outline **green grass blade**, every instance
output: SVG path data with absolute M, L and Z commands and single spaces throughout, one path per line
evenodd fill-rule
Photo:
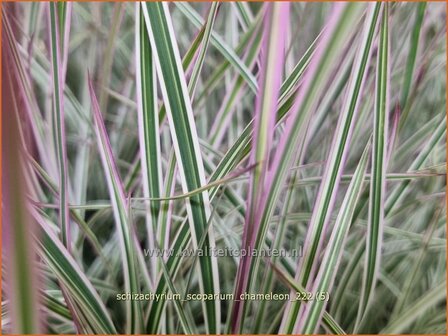
M 50 23 L 50 32 L 53 88 L 53 103 L 55 126 L 57 152 L 59 175 L 59 216 L 61 231 L 61 236 L 63 244 L 70 250 L 70 234 L 68 202 L 68 194 L 67 189 L 68 185 L 67 172 L 67 160 L 65 132 L 65 124 L 63 101 L 63 91 L 64 81 L 62 78 L 62 69 L 60 53 L 59 23 L 57 15 L 57 4 L 53 2 L 49 3 Z
M 26 170 L 21 156 L 23 147 L 20 141 L 19 114 L 16 90 L 18 78 L 14 78 L 10 59 L 6 58 L 1 61 L 2 79 L 2 107 L 5 111 L 6 105 L 10 109 L 2 118 L 2 156 L 6 159 L 2 160 L 2 244 L 2 281 L 4 285 L 2 290 L 11 321 L 10 325 L 2 324 L 2 332 L 9 332 L 15 334 L 30 334 L 42 332 L 40 308 L 38 302 L 37 292 L 39 291 L 36 264 L 36 245 L 31 234 L 36 234 L 36 223 L 31 220 L 27 207 L 26 197 L 29 187 L 26 182 L 25 177 Z
M 157 88 L 155 68 L 150 42 L 140 5 L 136 4 L 136 49 L 136 63 L 138 112 L 139 134 L 139 140 L 141 159 L 141 168 L 143 187 L 143 196 L 146 198 L 152 197 L 157 198 L 161 196 L 161 183 L 162 179 L 161 166 L 161 157 L 159 119 L 159 113 L 157 103 Z M 150 204 L 147 219 L 148 249 L 155 249 L 154 237 L 159 243 L 162 238 L 153 233 L 158 232 L 157 226 L 160 209 L 160 203 L 156 201 Z M 155 279 L 158 273 L 156 267 L 156 260 L 150 259 L 151 273 Z
M 243 61 L 239 58 L 232 48 L 226 44 L 224 40 L 216 33 L 212 32 L 211 41 L 212 43 L 222 54 L 240 73 L 246 81 L 250 88 L 255 92 L 257 91 L 257 83 L 256 79 L 251 72 L 246 66 Z M 198 13 L 186 2 L 176 2 L 175 4 L 188 19 L 199 29 L 204 24 L 202 19 Z
M 218 11 L 220 4 L 219 2 L 212 2 L 210 8 L 207 20 L 204 27 L 204 33 L 202 38 L 201 45 L 195 64 L 192 71 L 190 79 L 188 85 L 188 89 L 190 96 L 191 101 L 195 100 L 194 99 L 196 87 L 199 79 L 199 76 L 203 67 L 206 54 L 209 44 L 212 32 L 213 27 Z
M 327 161 L 317 197 L 313 207 L 313 213 L 309 225 L 304 248 L 305 254 L 301 261 L 300 271 L 298 280 L 306 289 L 316 269 L 316 258 L 320 252 L 322 244 L 322 234 L 325 230 L 336 198 L 339 183 L 341 179 L 344 161 L 348 153 L 350 139 L 354 128 L 354 122 L 368 64 L 370 57 L 371 49 L 379 15 L 381 4 L 379 3 L 371 6 L 368 12 L 362 38 L 356 59 L 352 71 L 351 78 L 344 103 L 333 138 L 333 142 L 330 148 Z M 289 319 L 296 319 L 296 315 L 301 305 L 300 301 L 291 304 L 292 311 Z M 288 332 L 292 332 L 289 328 Z
M 440 119 L 430 138 L 419 152 L 417 156 L 409 167 L 408 170 L 409 172 L 413 172 L 423 168 L 423 166 L 432 151 L 433 151 L 437 144 L 443 140 L 446 133 L 446 117 L 444 114 Z M 389 195 L 385 203 L 385 215 L 388 216 L 393 209 L 399 202 L 403 200 L 406 195 L 409 191 L 410 179 L 402 182 L 399 186 L 395 187 L 394 189 Z
M 190 99 L 171 22 L 171 17 L 166 3 L 142 3 L 142 8 L 148 31 L 166 108 L 173 142 L 184 192 L 188 192 L 198 188 L 205 184 L 204 169 L 200 152 Z M 198 241 L 203 234 L 210 214 L 208 191 L 190 198 L 187 202 L 187 209 L 192 236 L 193 246 L 197 247 Z M 217 262 L 215 257 L 208 256 L 200 259 L 200 285 L 202 293 L 211 294 L 219 292 L 219 284 L 217 280 Z M 218 319 L 220 309 L 218 300 L 210 300 L 204 303 L 206 325 L 208 333 L 219 333 L 219 323 Z M 210 230 L 204 245 L 205 250 L 214 247 L 214 240 Z
M 422 2 L 417 5 L 416 17 L 415 21 L 411 35 L 410 46 L 408 57 L 406 62 L 405 73 L 403 81 L 403 84 L 400 101 L 400 107 L 403 111 L 405 109 L 409 94 L 412 82 L 415 64 L 419 42 L 420 33 L 422 26 L 424 16 L 426 7 L 426 2 Z
M 413 304 L 407 308 L 407 310 L 401 314 L 398 318 L 390 322 L 384 329 L 379 332 L 382 334 L 397 334 L 406 333 L 407 328 L 408 328 L 423 314 L 428 310 L 433 307 L 441 303 L 446 300 L 446 279 L 439 284 L 427 292 L 417 300 L 413 302 Z
M 387 152 L 387 140 L 389 101 L 388 103 L 389 87 L 389 29 L 388 24 L 389 18 L 388 3 L 383 7 L 380 33 L 377 68 L 376 99 L 374 121 L 372 167 L 372 176 L 370 186 L 369 215 L 369 225 L 367 237 L 366 260 L 363 282 L 363 289 L 361 295 L 357 325 L 362 318 L 367 308 L 374 290 L 378 274 L 381 252 L 382 236 L 384 221 L 385 176 Z
M 95 129 L 98 142 L 98 148 L 107 182 L 111 199 L 113 206 L 115 223 L 119 238 L 121 255 L 124 274 L 125 290 L 129 293 L 139 293 L 140 289 L 137 271 L 133 232 L 128 222 L 129 217 L 128 210 L 128 203 L 125 195 L 124 188 L 115 163 L 108 137 L 97 99 L 94 92 L 91 80 L 89 86 L 95 123 Z M 140 333 L 142 326 L 142 314 L 140 302 L 135 300 L 126 300 L 127 312 L 127 324 L 128 332 L 135 333 Z
M 61 72 L 61 77 L 65 80 L 67 68 L 68 61 L 69 43 L 70 31 L 72 11 L 73 4 L 70 2 L 57 2 L 57 13 L 59 25 L 60 46 L 61 60 L 62 67 Z
M 248 26 L 249 27 L 251 23 L 254 19 L 253 14 L 250 8 L 248 3 L 244 2 L 232 2 L 232 5 L 235 6 L 237 11 L 241 18 L 240 20 L 244 25 L 246 31 Z
M 361 192 L 368 161 L 368 155 L 370 148 L 370 141 L 361 158 L 347 191 L 335 222 L 333 230 L 317 275 L 311 293 L 330 292 L 336 275 L 350 225 L 352 221 L 353 214 Z M 326 305 L 326 301 L 322 300 L 313 300 L 306 305 L 299 327 L 300 334 L 314 334 L 319 326 L 321 317 Z
M 280 278 L 282 280 L 293 290 L 302 294 L 307 293 L 307 291 L 291 276 L 286 272 L 281 269 L 275 265 L 270 265 L 273 269 Z M 323 318 L 323 326 L 329 330 L 332 334 L 339 335 L 347 334 L 340 326 L 334 318 L 326 311 L 324 310 L 322 320 Z
M 106 334 L 111 334 L 116 333 L 115 327 L 108 313 L 106 308 L 90 282 L 71 256 L 66 249 L 55 236 L 40 214 L 33 210 L 33 216 L 39 223 L 42 229 L 42 236 L 37 241 L 39 245 L 39 253 L 51 269 L 70 295 L 70 298 L 76 302 L 80 309 L 79 313 L 83 315 L 85 320 L 88 320 L 88 328 L 91 328 L 91 333 Z

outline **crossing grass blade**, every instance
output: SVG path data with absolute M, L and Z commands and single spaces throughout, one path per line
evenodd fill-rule
M 422 168 L 431 153 L 436 145 L 441 142 L 446 135 L 446 117 L 444 114 L 442 117 L 438 117 L 435 119 L 439 119 L 439 123 L 436 126 L 430 138 L 424 145 L 408 169 L 409 172 L 417 171 Z M 410 181 L 408 180 L 400 183 L 400 185 L 394 188 L 387 198 L 384 206 L 386 216 L 388 216 L 392 210 L 405 196 L 409 191 Z
M 362 290 L 358 314 L 358 323 L 360 322 L 369 304 L 370 299 L 373 293 L 377 279 L 381 254 L 382 235 L 384 222 L 385 176 L 387 152 L 388 131 L 389 91 L 389 29 L 388 25 L 389 17 L 388 3 L 383 8 L 382 13 L 378 55 L 377 70 L 376 95 L 374 121 L 372 167 L 372 176 L 370 186 L 369 217 L 369 226 L 367 235 L 366 258 Z
M 329 150 L 329 155 L 322 180 L 320 186 L 318 195 L 313 207 L 313 213 L 310 222 L 304 248 L 306 254 L 301 261 L 299 277 L 299 282 L 306 288 L 308 288 L 308 283 L 316 269 L 316 257 L 320 252 L 322 244 L 322 233 L 326 231 L 326 227 L 332 210 L 338 187 L 342 174 L 343 165 L 348 152 L 351 135 L 353 131 L 355 123 L 354 122 L 368 64 L 381 4 L 378 3 L 370 6 L 367 16 L 364 30 L 357 57 L 353 66 L 351 78 L 344 103 L 333 138 L 333 142 Z M 296 317 L 294 312 L 298 312 L 301 302 L 292 303 L 292 315 L 289 317 L 295 319 Z
M 232 117 L 232 110 L 234 110 L 235 106 L 246 91 L 245 81 L 243 77 L 237 74 L 232 85 L 233 89 L 227 93 L 221 106 L 218 115 L 211 128 L 209 133 L 209 137 L 211 145 L 216 146 L 220 143 L 226 132 L 229 128 L 228 125 L 231 121 Z M 246 56 L 244 59 L 251 69 L 255 64 L 258 59 L 261 43 L 262 32 L 261 31 L 256 34 L 254 39 L 250 42 L 251 44 Z
M 226 332 L 247 333 L 325 333 L 332 334 L 397 332 L 415 334 L 446 333 L 445 295 L 433 291 L 444 287 L 446 268 L 444 215 L 434 221 L 445 197 L 446 77 L 445 5 L 438 3 L 271 3 L 62 3 L 6 4 L 2 7 L 3 107 L 18 121 L 19 141 L 4 150 L 3 170 L 20 156 L 24 174 L 17 169 L 3 178 L 4 210 L 11 205 L 5 197 L 26 190 L 13 209 L 18 223 L 11 228 L 6 210 L 4 220 L 2 331 L 8 333 L 26 325 L 51 334 L 99 334 L 132 333 L 162 334 Z M 373 292 L 363 314 L 359 314 L 368 249 L 367 232 L 372 230 L 370 185 L 380 180 L 364 150 L 375 124 L 378 66 L 381 55 L 381 12 L 386 5 L 390 10 L 387 93 L 391 99 L 384 127 L 383 165 L 383 228 L 380 263 Z M 65 193 L 71 238 L 69 244 L 63 245 L 60 192 Z M 289 302 L 315 291 L 328 292 L 328 303 L 311 301 Z M 271 25 L 272 8 L 290 7 L 289 19 Z M 61 189 L 59 161 L 65 157 L 66 187 Z M 3 144 L 9 143 L 12 130 L 3 124 Z M 66 155 L 58 153 L 58 137 L 65 137 Z M 240 291 L 257 296 L 241 302 L 234 295 Z M 123 299 L 124 294 L 143 294 L 140 301 Z M 347 206 L 355 182 L 360 194 Z M 358 180 L 360 157 L 368 170 Z M 96 106 L 89 71 L 92 75 L 100 107 Z M 63 111 L 64 136 L 56 118 Z M 371 156 L 380 156 L 376 137 Z M 241 242 L 252 247 L 243 258 Z M 33 240 L 36 244 L 36 259 L 29 254 Z M 190 297 L 208 293 L 207 301 Z M 43 282 L 20 273 L 43 276 Z M 11 290 L 9 284 L 26 288 L 22 291 Z
M 228 46 L 222 38 L 216 33 L 212 33 L 211 38 L 212 43 L 235 68 L 239 70 L 241 75 L 247 82 L 250 88 L 256 93 L 257 87 L 257 83 L 256 79 L 241 59 L 237 56 L 232 48 Z M 198 29 L 203 25 L 203 21 L 200 17 L 198 13 L 191 7 L 191 5 L 185 2 L 176 2 L 175 4 L 188 18 Z
M 425 313 L 429 309 L 446 300 L 446 279 L 439 284 L 427 292 L 421 297 L 418 300 L 414 301 L 412 306 L 407 308 L 407 310 L 397 318 L 389 323 L 380 333 L 387 334 L 397 334 L 406 332 L 407 328 L 418 319 L 418 317 Z
M 213 26 L 216 18 L 220 3 L 218 2 L 212 2 L 209 11 L 208 18 L 204 26 L 204 32 L 199 52 L 191 74 L 190 80 L 188 84 L 188 89 L 191 101 L 194 101 L 195 92 L 201 71 L 203 67 L 206 54 L 209 44 L 211 37 Z
M 216 89 L 222 79 L 225 75 L 229 71 L 233 69 L 233 64 L 227 57 L 224 61 L 219 64 L 208 79 L 206 79 L 203 86 L 204 88 L 195 101 L 196 104 L 204 103 L 208 95 Z M 240 39 L 234 51 L 238 55 L 243 55 L 247 50 L 247 46 L 250 45 L 254 37 L 254 35 L 258 35 L 261 29 L 262 25 L 262 20 L 264 16 L 264 6 L 257 14 L 257 15 L 251 23 L 247 30 Z M 243 75 L 238 72 L 238 78 L 242 79 L 243 84 L 247 83 L 247 79 Z M 248 64 L 248 68 L 251 69 L 250 64 L 248 57 L 246 55 L 246 59 L 243 60 L 244 63 Z M 251 91 L 255 93 L 255 89 L 254 91 L 250 86 Z
M 211 172 L 212 174 L 210 181 L 215 181 L 221 179 L 233 169 L 249 155 L 252 143 L 254 120 L 252 119 L 244 129 L 236 140 L 220 161 L 215 170 Z M 294 99 L 297 85 L 302 80 L 302 76 L 305 71 L 314 52 L 316 40 L 315 40 L 306 51 L 292 71 L 282 84 L 280 91 L 283 100 L 279 99 L 276 120 L 277 125 L 285 119 L 292 106 Z M 218 190 L 216 188 L 210 192 L 212 194 Z
M 350 225 L 352 221 L 353 214 L 361 192 L 368 161 L 370 148 L 370 141 L 364 151 L 347 191 L 335 222 L 330 239 L 328 244 L 311 292 L 318 293 L 330 292 L 332 287 L 339 264 Z M 322 315 L 326 305 L 325 300 L 313 300 L 306 305 L 303 315 L 301 318 L 303 322 L 300 323 L 298 328 L 301 334 L 314 334 L 319 326 Z
M 415 284 L 418 277 L 419 272 L 423 266 L 424 261 L 427 254 L 429 245 L 433 235 L 438 221 L 442 212 L 442 208 L 434 210 L 434 215 L 424 236 L 421 240 L 423 244 L 414 259 L 416 261 L 410 270 L 409 274 L 398 298 L 397 302 L 391 315 L 391 320 L 395 320 L 412 296 L 413 289 L 415 289 Z M 441 244 L 444 245 L 445 241 Z
M 133 233 L 132 228 L 129 224 L 128 203 L 125 194 L 124 188 L 117 169 L 112 152 L 109 140 L 96 96 L 94 91 L 92 82 L 90 80 L 89 87 L 95 124 L 95 130 L 98 142 L 98 147 L 113 206 L 114 217 L 120 243 L 120 248 L 124 273 L 125 290 L 129 293 L 139 293 L 140 291 L 136 261 Z M 141 331 L 143 320 L 140 302 L 135 300 L 126 300 L 127 314 L 127 324 L 128 332 L 137 333 Z
M 60 242 L 48 226 L 41 214 L 33 211 L 33 216 L 42 229 L 41 236 L 37 241 L 39 245 L 39 255 L 43 258 L 70 295 L 70 298 L 75 301 L 79 309 L 78 314 L 83 316 L 79 319 L 85 322 L 84 328 L 87 332 L 99 334 L 111 334 L 116 333 L 115 327 L 110 317 L 104 304 L 88 279 L 64 246 Z
M 142 3 L 142 8 L 152 48 L 170 126 L 171 137 L 173 142 L 184 193 L 198 188 L 205 184 L 205 176 L 190 99 L 173 31 L 170 14 L 166 3 Z M 194 196 L 187 201 L 187 209 L 193 246 L 197 247 L 199 237 L 203 235 L 210 213 L 208 191 Z M 202 293 L 211 294 L 219 292 L 218 273 L 216 257 L 208 256 L 200 259 L 200 285 Z M 204 303 L 204 314 L 208 333 L 219 333 L 219 324 L 218 319 L 220 309 L 218 300 L 211 300 Z M 204 249 L 214 248 L 214 239 L 210 229 L 204 244 Z
M 295 291 L 299 293 L 304 294 L 308 292 L 292 277 L 275 265 L 271 265 L 276 274 L 289 286 Z M 324 311 L 322 319 L 323 319 L 323 326 L 333 334 L 338 335 L 342 335 L 347 334 L 340 326 L 334 318 L 326 311 Z
M 342 44 L 341 38 L 348 32 L 346 23 L 354 19 L 355 15 L 361 8 L 356 6 L 349 5 L 345 10 L 341 9 L 343 19 L 339 20 L 337 14 L 324 34 L 326 35 L 315 53 L 320 56 L 315 58 L 311 63 L 305 81 L 306 87 L 302 89 L 292 110 L 292 115 L 289 116 L 287 127 L 271 166 L 272 172 L 266 181 L 265 191 L 259 204 L 258 209 L 263 209 L 263 213 L 260 216 L 260 222 L 254 247 L 256 249 L 260 248 L 265 236 L 268 222 L 280 191 L 280 187 L 286 176 L 287 166 L 291 160 L 294 148 L 299 140 L 298 135 L 304 120 L 311 107 L 311 97 L 317 94 L 322 89 L 322 85 L 329 73 L 330 58 L 335 56 L 340 49 Z M 256 265 L 252 263 L 248 276 L 253 282 Z M 332 43 L 327 43 L 333 33 L 335 35 L 331 39 Z M 304 101 L 305 105 L 301 106 L 303 97 L 306 97 Z M 326 52 L 322 52 L 327 48 Z M 297 113 L 300 109 L 301 113 Z

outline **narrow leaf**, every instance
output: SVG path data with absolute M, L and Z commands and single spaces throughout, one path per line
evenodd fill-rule
M 22 150 L 19 133 L 17 94 L 16 90 L 18 78 L 14 78 L 10 59 L 4 58 L 1 63 L 2 69 L 2 111 L 9 111 L 2 118 L 2 157 L 6 158 L 2 162 L 2 262 L 4 286 L 2 292 L 8 302 L 7 307 L 9 311 L 11 322 L 11 330 L 2 323 L 2 331 L 17 334 L 30 334 L 42 332 L 40 311 L 37 294 L 38 290 L 38 284 L 36 264 L 37 260 L 36 245 L 32 238 L 33 234 L 38 236 L 36 224 L 29 216 L 26 199 L 27 188 L 23 163 Z
M 138 275 L 136 267 L 136 258 L 134 254 L 134 244 L 133 233 L 128 221 L 128 203 L 125 194 L 123 185 L 118 172 L 106 130 L 97 99 L 95 95 L 92 82 L 89 80 L 89 89 L 92 103 L 93 113 L 95 124 L 95 130 L 98 142 L 98 148 L 106 177 L 113 208 L 116 227 L 118 233 L 124 274 L 125 290 L 129 293 L 139 293 L 140 289 L 138 281 Z M 139 300 L 126 300 L 127 312 L 127 326 L 130 333 L 136 333 L 140 332 L 142 325 L 142 314 Z
M 311 292 L 314 293 L 320 293 L 331 292 L 332 285 L 336 276 L 349 228 L 352 221 L 353 214 L 361 192 L 368 161 L 368 155 L 370 147 L 370 141 L 365 149 L 346 193 L 334 225 L 334 227 L 322 261 Z M 301 324 L 299 326 L 300 334 L 312 334 L 316 333 L 319 326 L 322 315 L 327 303 L 325 300 L 312 300 L 306 304 Z
M 70 295 L 70 298 L 74 300 L 79 307 L 77 313 L 83 315 L 84 320 L 88 322 L 88 327 L 91 328 L 91 333 L 102 334 L 115 334 L 116 330 L 109 315 L 105 306 L 92 285 L 71 255 L 69 254 L 67 250 L 60 242 L 48 226 L 40 214 L 33 210 L 31 212 L 42 228 L 42 236 L 36 241 L 39 245 L 39 253 Z
M 59 28 L 59 24 L 57 14 L 57 4 L 54 2 L 49 2 L 50 26 L 51 56 L 52 62 L 53 96 L 53 106 L 56 131 L 56 140 L 59 175 L 59 214 L 62 240 L 64 245 L 70 250 L 70 233 L 68 203 L 67 196 L 68 198 L 67 187 L 68 183 L 67 178 L 67 161 L 65 130 L 65 125 L 63 99 L 63 90 L 64 82 L 62 74 L 62 68 L 60 55 L 61 51 L 60 47 Z
M 364 82 L 364 78 L 366 73 L 375 31 L 380 10 L 381 3 L 377 3 L 370 5 L 367 15 L 361 43 L 354 64 L 351 77 L 342 109 L 334 135 L 332 144 L 329 150 L 327 162 L 314 206 L 304 246 L 305 255 L 301 260 L 299 267 L 298 280 L 305 288 L 309 288 L 309 281 L 314 275 L 316 268 L 316 258 L 319 254 L 321 250 L 323 240 L 322 235 L 326 230 L 328 223 L 336 197 L 339 183 L 342 175 L 344 161 L 348 153 L 351 135 L 353 132 L 359 99 Z M 292 311 L 290 317 L 291 321 L 297 319 L 296 315 L 301 304 L 300 301 L 292 303 L 291 307 Z M 287 332 L 292 332 L 289 328 Z
M 142 8 L 157 70 L 170 126 L 171 135 L 176 155 L 183 191 L 186 193 L 205 185 L 204 169 L 190 100 L 171 21 L 171 17 L 166 3 L 142 3 Z M 199 240 L 205 231 L 210 213 L 209 195 L 206 191 L 187 200 L 187 209 L 193 245 L 196 249 Z M 200 288 L 202 293 L 211 294 L 219 292 L 217 260 L 215 256 L 208 256 L 200 259 Z M 210 300 L 203 302 L 207 333 L 219 333 L 219 326 L 220 306 L 218 300 Z M 210 230 L 204 245 L 205 249 L 214 248 L 214 238 Z
M 289 4 L 274 3 L 276 4 L 267 4 L 267 18 L 263 35 L 263 45 L 262 49 L 264 54 L 261 63 L 260 91 L 258 92 L 255 110 L 255 120 L 252 156 L 251 157 L 252 164 L 257 164 L 251 176 L 244 231 L 242 241 L 242 247 L 247 250 L 253 246 L 258 230 L 258 222 L 256 218 L 259 208 L 259 198 L 265 191 L 263 187 L 269 160 L 269 154 L 274 131 L 277 103 L 280 93 L 280 87 L 282 82 L 283 62 L 286 46 L 286 25 L 281 23 L 289 21 Z M 248 269 L 251 262 L 250 258 L 245 256 L 241 260 L 238 270 L 236 284 L 235 297 L 239 297 L 246 290 L 249 276 Z M 241 332 L 241 323 L 243 319 L 243 311 L 244 301 L 236 301 L 233 312 L 233 333 Z
M 385 4 L 382 13 L 377 66 L 376 93 L 373 140 L 372 159 L 372 176 L 370 186 L 369 215 L 369 224 L 367 236 L 366 257 L 366 261 L 363 280 L 363 286 L 357 320 L 358 324 L 363 317 L 374 291 L 378 275 L 379 266 L 381 255 L 381 248 L 384 217 L 385 169 L 386 171 L 388 118 L 389 104 L 388 100 L 389 82 L 389 51 L 388 4 Z

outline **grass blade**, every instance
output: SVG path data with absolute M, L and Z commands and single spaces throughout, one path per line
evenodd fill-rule
M 417 318 L 427 311 L 429 309 L 443 302 L 446 298 L 446 280 L 441 282 L 441 283 L 434 287 L 421 297 L 417 300 L 413 302 L 412 306 L 408 308 L 408 309 L 395 320 L 390 322 L 387 327 L 380 331 L 380 333 L 385 334 L 395 334 L 406 333 L 406 329 L 413 323 L 417 320 Z
M 368 161 L 368 155 L 370 148 L 370 141 L 361 158 L 347 191 L 335 222 L 333 230 L 317 275 L 311 292 L 316 293 L 327 292 L 331 291 L 332 286 L 338 268 L 348 232 L 352 220 L 353 214 L 361 192 Z M 327 302 L 323 300 L 313 300 L 306 305 L 299 329 L 301 334 L 311 334 L 316 333 L 324 310 Z
M 61 60 L 62 67 L 61 74 L 61 78 L 65 81 L 67 69 L 69 48 L 69 44 L 70 30 L 72 10 L 73 4 L 70 2 L 57 2 L 57 14 L 59 25 L 60 46 Z
M 254 76 L 246 66 L 242 60 L 238 57 L 232 48 L 228 46 L 222 38 L 216 33 L 212 33 L 211 38 L 212 43 L 223 55 L 240 73 L 247 82 L 250 88 L 255 92 L 257 91 L 257 82 Z M 204 23 L 199 14 L 186 2 L 176 2 L 175 5 L 180 9 L 182 13 L 186 15 L 197 28 L 201 28 Z
M 331 21 L 330 26 L 326 28 L 325 34 L 316 50 L 316 57 L 311 61 L 305 80 L 304 78 L 305 87 L 302 87 L 296 102 L 289 117 L 285 133 L 282 137 L 267 178 L 261 201 L 258 205 L 258 209 L 263 209 L 263 213 L 259 217 L 260 222 L 256 240 L 253 248 L 259 249 L 264 240 L 267 228 L 267 224 L 277 200 L 281 186 L 286 176 L 287 168 L 299 141 L 298 135 L 302 129 L 304 119 L 309 118 L 309 114 L 312 107 L 313 96 L 319 94 L 323 88 L 323 84 L 328 76 L 332 57 L 335 57 L 341 49 L 342 43 L 342 36 L 348 33 L 348 27 L 347 23 L 355 20 L 356 15 L 362 6 L 354 6 L 350 5 L 345 9 L 339 8 Z M 255 271 L 257 265 L 252 263 L 249 277 L 253 282 Z
M 125 290 L 129 293 L 139 293 L 140 289 L 138 281 L 138 275 L 136 267 L 136 258 L 134 254 L 134 244 L 132 228 L 128 224 L 128 203 L 125 195 L 124 188 L 115 163 L 108 137 L 99 107 L 97 99 L 94 92 L 93 86 L 91 81 L 89 81 L 89 86 L 92 103 L 93 113 L 95 124 L 95 130 L 98 141 L 98 148 L 106 177 L 110 195 L 113 206 L 115 222 L 118 233 L 124 274 Z M 139 301 L 133 300 L 126 300 L 127 312 L 127 324 L 128 332 L 133 333 L 139 333 L 142 327 L 142 313 Z
M 143 187 L 143 196 L 146 198 L 152 197 L 157 198 L 161 196 L 161 183 L 162 179 L 161 166 L 161 157 L 159 121 L 159 113 L 157 105 L 157 89 L 155 67 L 150 44 L 143 16 L 138 3 L 136 7 L 136 46 L 137 67 L 136 72 L 138 111 L 139 135 L 139 139 L 141 159 L 141 168 Z M 160 203 L 156 201 L 150 204 L 150 209 L 147 218 L 148 249 L 155 249 L 154 237 L 161 243 L 162 237 L 153 233 L 162 231 L 156 228 L 158 221 L 160 207 Z M 156 260 L 151 260 L 152 274 L 155 279 L 158 273 L 156 269 Z
M 167 113 L 184 194 L 205 184 L 204 170 L 190 100 L 173 31 L 170 14 L 166 3 L 142 3 L 142 9 L 149 35 Z M 208 192 L 191 197 L 187 202 L 187 209 L 192 237 L 193 245 L 196 249 L 199 240 L 204 233 L 210 213 Z M 219 284 L 217 280 L 218 273 L 216 257 L 208 256 L 200 259 L 200 281 L 201 293 L 212 294 L 219 292 Z M 218 300 L 210 300 L 204 303 L 207 332 L 212 333 L 219 333 L 219 324 L 218 319 L 220 308 Z M 215 243 L 210 230 L 204 245 L 205 249 L 213 248 Z
M 29 334 L 41 332 L 41 319 L 37 296 L 38 290 L 36 263 L 36 248 L 32 235 L 36 233 L 36 225 L 30 218 L 26 204 L 26 183 L 24 171 L 22 153 L 20 141 L 18 119 L 19 114 L 14 88 L 18 86 L 13 80 L 11 68 L 12 59 L 2 58 L 2 110 L 9 110 L 2 118 L 2 155 L 5 159 L 2 163 L 2 238 L 3 245 L 2 256 L 2 268 L 5 267 L 2 278 L 5 283 L 4 295 L 8 301 L 8 308 L 11 320 L 11 327 L 2 322 L 2 332 L 7 331 L 16 334 Z
M 302 294 L 307 293 L 307 292 L 294 278 L 287 274 L 287 272 L 280 270 L 276 265 L 271 265 L 274 270 L 280 278 L 290 286 L 293 290 Z M 347 333 L 343 330 L 332 316 L 325 310 L 323 313 L 323 323 L 324 327 L 328 329 L 331 333 L 337 335 L 342 335 Z
M 53 102 L 54 116 L 56 131 L 56 140 L 59 175 L 59 213 L 62 243 L 70 250 L 70 234 L 67 185 L 68 185 L 67 172 L 67 165 L 68 163 L 66 149 L 64 109 L 63 104 L 63 91 L 64 81 L 62 77 L 62 69 L 60 53 L 59 21 L 57 11 L 57 4 L 51 1 L 49 4 L 50 28 L 51 54 L 52 64 L 52 75 L 54 92 L 53 93 Z
M 388 118 L 389 104 L 388 100 L 389 82 L 389 32 L 388 23 L 389 19 L 388 4 L 386 4 L 383 9 L 381 23 L 377 69 L 376 98 L 374 121 L 372 168 L 372 176 L 370 186 L 369 219 L 369 225 L 367 237 L 366 260 L 362 290 L 358 315 L 358 323 L 362 319 L 374 290 L 378 275 L 379 265 L 381 254 L 381 247 L 384 218 L 385 169 L 386 171 Z
M 344 161 L 348 153 L 350 140 L 354 127 L 354 122 L 358 108 L 361 91 L 363 87 L 365 75 L 370 57 L 374 34 L 376 29 L 381 3 L 371 4 L 367 16 L 365 26 L 357 56 L 352 71 L 352 75 L 337 126 L 329 152 L 327 161 L 317 197 L 313 207 L 313 213 L 309 225 L 304 248 L 305 254 L 301 261 L 299 268 L 298 280 L 305 288 L 309 288 L 309 282 L 312 278 L 316 269 L 316 258 L 319 254 L 322 246 L 322 234 L 325 232 L 337 193 L 339 183 L 341 179 Z M 291 304 L 291 315 L 287 318 L 295 320 L 302 302 L 298 301 Z M 287 332 L 293 332 L 289 328 Z M 285 322 L 290 325 L 291 329 L 291 323 Z
M 400 105 L 401 111 L 405 109 L 412 82 L 415 64 L 419 42 L 419 38 L 424 16 L 426 7 L 426 2 L 420 2 L 417 7 L 416 17 L 411 36 L 410 49 L 406 63 L 405 74 L 403 81 L 403 84 L 400 101 Z
M 211 36 L 213 27 L 219 7 L 220 3 L 218 2 L 212 2 L 210 8 L 207 20 L 204 27 L 204 33 L 202 39 L 201 45 L 198 56 L 194 65 L 188 86 L 188 90 L 192 101 L 194 100 L 196 86 L 198 82 L 201 71 L 204 64 L 205 56 L 207 51 Z
M 39 249 L 39 255 L 43 258 L 70 295 L 70 298 L 74 300 L 79 307 L 77 311 L 82 317 L 86 325 L 87 331 L 98 334 L 115 334 L 116 330 L 106 308 L 97 293 L 88 279 L 64 246 L 60 242 L 48 226 L 41 215 L 34 210 L 32 215 L 38 222 L 42 229 L 42 237 L 38 239 Z
M 417 156 L 407 170 L 410 172 L 414 172 L 422 169 L 424 164 L 428 158 L 430 154 L 434 149 L 439 142 L 443 140 L 443 139 L 446 134 L 446 117 L 447 116 L 443 115 L 433 132 L 430 138 L 419 152 Z M 399 202 L 403 200 L 406 194 L 409 193 L 409 188 L 410 180 L 404 181 L 391 192 L 388 197 L 385 203 L 385 215 L 388 216 L 393 209 Z
M 267 4 L 267 18 L 263 38 L 263 46 L 264 56 L 261 62 L 260 92 L 258 93 L 255 111 L 254 142 L 251 160 L 256 166 L 251 177 L 242 245 L 245 250 L 253 247 L 255 236 L 259 229 L 256 217 L 259 207 L 259 198 L 264 192 L 263 187 L 269 160 L 269 153 L 274 132 L 277 102 L 280 94 L 281 81 L 283 70 L 283 63 L 285 48 L 286 27 L 280 23 L 289 20 L 289 4 Z M 235 298 L 246 291 L 248 280 L 248 268 L 251 262 L 250 257 L 242 257 L 238 270 L 235 291 Z M 241 325 L 243 318 L 244 301 L 237 301 L 233 309 L 233 324 L 232 329 L 234 333 L 241 332 Z

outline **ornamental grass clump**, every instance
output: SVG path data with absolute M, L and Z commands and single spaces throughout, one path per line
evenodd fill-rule
M 318 3 L 293 2 L 223 3 L 154 2 L 116 3 L 32 2 L 2 4 L 2 168 L 3 174 L 2 333 L 98 334 L 401 334 L 446 334 L 446 7 L 439 3 L 334 2 Z

